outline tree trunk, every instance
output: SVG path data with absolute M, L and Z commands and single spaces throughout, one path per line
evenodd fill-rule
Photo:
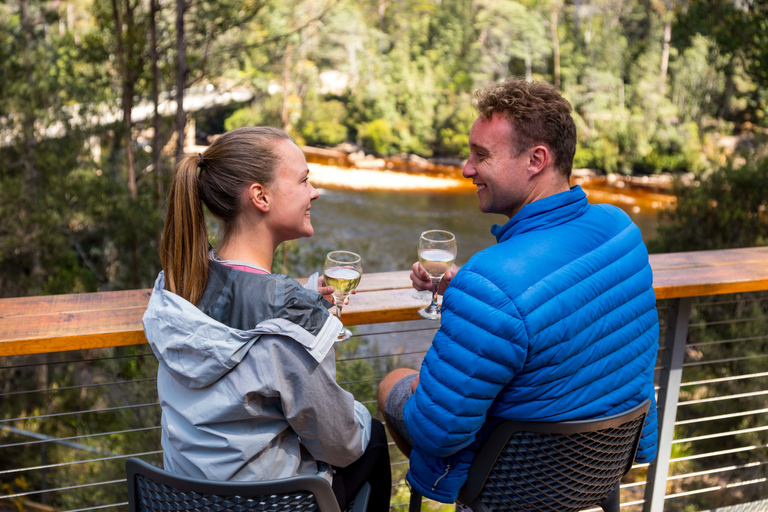
M 673 0 L 667 0 L 665 6 L 663 17 L 665 19 L 662 49 L 660 75 L 662 91 L 665 91 L 668 68 L 670 49 L 671 36 L 673 16 Z
M 177 0 L 177 16 L 176 20 L 177 32 L 177 92 L 176 97 L 177 105 L 176 122 L 177 142 L 176 159 L 178 164 L 183 156 L 183 148 L 185 140 L 184 134 L 186 121 L 183 103 L 184 90 L 187 71 L 184 38 L 184 17 L 186 8 L 186 4 L 185 0 Z
M 379 0 L 378 5 L 378 10 L 377 10 L 379 22 L 379 29 L 384 31 L 385 27 L 385 20 L 386 10 L 389 4 L 389 0 Z
M 667 21 L 665 22 L 661 60 L 661 69 L 660 76 L 662 85 L 666 83 L 670 50 L 671 32 L 671 25 L 672 21 L 669 13 L 666 14 Z
M 149 26 L 150 32 L 150 49 L 152 84 L 153 120 L 153 133 L 152 148 L 153 166 L 156 182 L 157 201 L 158 207 L 162 206 L 164 193 L 163 192 L 163 174 L 161 148 L 162 148 L 162 139 L 160 131 L 161 127 L 161 118 L 159 114 L 159 78 L 158 63 L 157 40 L 156 19 L 159 8 L 158 0 L 150 0 Z
M 121 75 L 122 89 L 122 105 L 123 119 L 122 134 L 116 134 L 116 138 L 123 138 L 125 142 L 127 161 L 128 187 L 132 198 L 136 199 L 137 195 L 136 176 L 132 140 L 132 122 L 131 118 L 134 89 L 134 81 L 131 77 L 131 72 L 127 67 L 122 26 L 121 9 L 116 0 L 112 0 L 113 16 L 115 24 L 115 31 L 118 66 Z M 131 10 L 130 6 L 126 4 L 126 23 L 132 23 Z
M 282 99 L 281 120 L 283 125 L 283 129 L 288 133 L 290 133 L 292 126 L 290 111 L 289 99 L 292 87 L 290 72 L 291 63 L 292 45 L 288 43 L 285 56 L 282 77 Z
M 33 32 L 34 24 L 30 17 L 28 0 L 20 0 L 20 21 L 24 35 L 24 54 L 21 60 L 26 71 L 27 81 L 27 89 L 24 100 L 24 110 L 22 116 L 22 131 L 24 150 L 22 157 L 24 172 L 24 194 L 27 205 L 28 211 L 33 214 L 39 210 L 39 179 L 38 170 L 34 159 L 36 142 L 35 129 L 35 105 L 33 92 L 35 85 L 32 57 L 34 36 Z M 28 226 L 29 230 L 27 234 L 30 241 L 30 270 L 33 278 L 41 277 L 43 273 L 41 258 L 41 252 L 36 240 L 37 229 L 33 226 Z
M 530 83 L 533 81 L 532 74 L 532 61 L 531 50 L 529 41 L 526 38 L 524 41 L 525 55 L 525 59 L 526 81 Z
M 555 88 L 560 90 L 561 86 L 560 54 L 559 38 L 557 33 L 558 27 L 558 15 L 559 7 L 558 2 L 553 1 L 551 5 L 551 30 L 552 34 L 553 56 L 554 61 L 553 68 L 553 79 Z
M 35 119 L 36 104 L 34 99 L 33 46 L 35 23 L 30 17 L 28 0 L 21 0 L 19 4 L 20 13 L 20 22 L 24 36 L 24 46 L 21 61 L 26 73 L 27 83 L 26 92 L 22 96 L 23 105 L 22 122 L 22 132 L 24 147 L 22 158 L 24 173 L 24 195 L 27 218 L 32 217 L 39 209 L 39 176 L 36 163 L 33 158 L 35 152 L 36 140 L 34 123 Z M 28 230 L 30 269 L 33 282 L 43 279 L 42 257 L 40 248 L 37 241 L 38 233 L 38 228 L 34 224 L 25 226 Z M 32 370 L 37 380 L 38 389 L 48 389 L 48 377 L 47 354 L 39 354 L 24 359 L 33 366 Z

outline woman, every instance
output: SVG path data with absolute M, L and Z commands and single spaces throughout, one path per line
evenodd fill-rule
M 282 130 L 269 127 L 236 128 L 220 137 L 202 154 L 181 160 L 172 179 L 161 247 L 162 272 L 158 275 L 143 322 L 146 336 L 159 362 L 158 393 L 162 409 L 162 443 L 166 470 L 209 480 L 263 480 L 318 473 L 330 481 L 342 511 L 366 480 L 372 485 L 369 511 L 388 510 L 391 480 L 385 433 L 380 421 L 372 420 L 366 408 L 336 384 L 333 344 L 341 324 L 327 309 L 331 306 L 318 292 L 318 280 L 311 279 L 307 290 L 286 275 L 270 274 L 273 252 L 281 242 L 313 235 L 310 207 L 319 194 L 308 181 L 309 168 L 302 152 Z M 223 224 L 223 241 L 216 250 L 209 247 L 203 205 Z M 321 287 L 320 293 L 333 293 L 333 287 Z

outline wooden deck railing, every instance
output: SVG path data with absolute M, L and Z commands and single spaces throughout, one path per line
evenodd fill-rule
M 146 343 L 141 322 L 150 294 L 149 289 L 124 291 L 0 299 L 0 357 L 141 344 Z M 650 256 L 657 299 L 665 299 L 764 290 L 768 289 L 768 247 L 661 254 Z M 419 319 L 415 311 L 424 304 L 414 297 L 407 271 L 364 274 L 356 294 L 345 308 L 342 318 L 345 325 L 355 325 L 414 320 Z

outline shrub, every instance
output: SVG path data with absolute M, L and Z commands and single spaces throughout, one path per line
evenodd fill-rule
M 300 133 L 308 144 L 327 146 L 335 146 L 347 140 L 348 128 L 343 124 L 347 117 L 347 112 L 343 103 L 337 100 L 331 100 L 314 103 L 308 102 L 300 123 Z
M 376 120 L 366 123 L 359 127 L 358 134 L 364 146 L 371 149 L 381 156 L 388 156 L 396 152 L 396 146 L 397 140 L 391 125 L 386 119 L 377 119 Z
M 649 246 L 655 252 L 665 252 L 720 249 L 768 245 L 768 157 L 736 169 L 729 165 L 717 169 L 693 186 L 678 183 L 675 188 L 676 202 L 670 209 L 661 211 L 657 237 Z

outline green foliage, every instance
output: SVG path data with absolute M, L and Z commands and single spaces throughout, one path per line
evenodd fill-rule
M 281 126 L 280 115 L 280 98 L 274 95 L 273 97 L 261 98 L 261 100 L 253 102 L 251 106 L 239 109 L 226 118 L 224 125 L 226 131 L 245 126 L 258 126 L 262 125 L 277 126 Z
M 662 212 L 656 240 L 651 243 L 651 249 L 656 252 L 667 252 L 720 249 L 768 245 L 768 159 L 763 158 L 735 169 L 732 165 L 717 169 L 707 176 L 700 178 L 693 187 L 679 183 L 675 188 L 676 202 L 671 208 Z
M 358 132 L 358 136 L 365 146 L 371 148 L 380 155 L 384 156 L 388 156 L 396 152 L 396 146 L 397 140 L 391 125 L 386 119 L 377 119 L 359 127 Z
M 347 114 L 345 105 L 339 100 L 319 100 L 313 104 L 306 105 L 302 119 L 301 133 L 306 143 L 310 145 L 334 146 L 347 140 L 348 130 L 344 124 Z

